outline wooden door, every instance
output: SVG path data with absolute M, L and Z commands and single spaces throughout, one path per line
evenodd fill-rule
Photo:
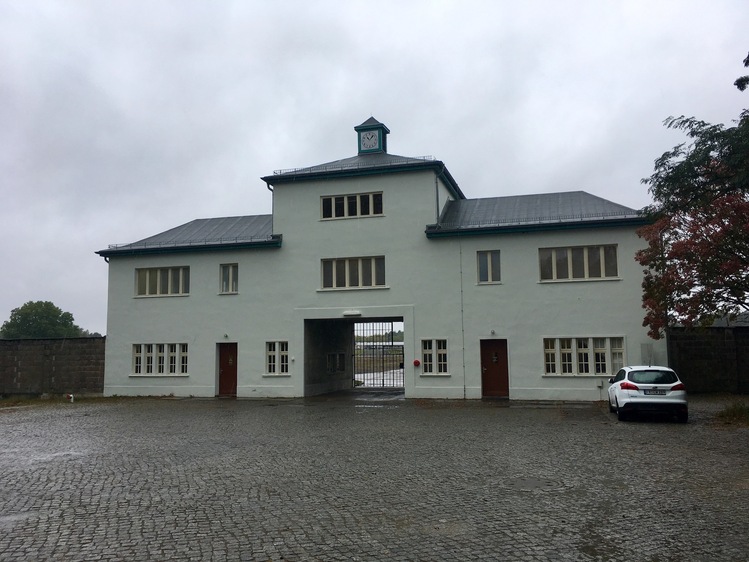
M 507 340 L 499 339 L 493 339 L 489 340 L 481 340 L 482 397 L 509 397 L 509 377 L 507 347 Z
M 237 343 L 219 343 L 219 373 L 218 396 L 235 397 L 237 392 Z

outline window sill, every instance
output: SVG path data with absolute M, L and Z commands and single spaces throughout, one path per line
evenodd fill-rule
M 364 219 L 375 218 L 380 218 L 385 217 L 384 213 L 382 214 L 358 215 L 354 216 L 332 217 L 321 217 L 320 222 L 326 222 L 344 220 Z
M 189 377 L 189 374 L 161 374 L 155 373 L 157 374 L 130 374 L 129 377 L 132 378 L 185 378 Z
M 367 291 L 372 290 L 381 290 L 390 289 L 390 287 L 386 285 L 382 286 L 378 286 L 352 287 L 345 287 L 323 288 L 316 290 L 321 293 L 325 292 L 355 291 L 363 290 Z
M 451 374 L 447 373 L 421 373 L 419 376 L 422 378 L 447 378 L 451 377 Z
M 502 285 L 502 281 L 489 281 L 485 282 L 477 282 L 476 285 L 479 286 L 487 286 L 498 285 Z
M 240 293 L 237 291 L 233 292 L 220 292 L 219 291 L 218 296 L 228 296 L 237 295 Z
M 538 284 L 570 283 L 593 282 L 621 281 L 623 279 L 620 277 L 603 277 L 601 278 L 591 278 L 569 279 L 557 279 L 539 280 Z
M 187 297 L 189 296 L 189 292 L 185 294 L 172 294 L 150 295 L 136 295 L 132 298 L 139 299 L 145 299 L 164 298 Z
M 261 375 L 264 378 L 288 378 L 292 376 L 291 373 L 265 373 Z

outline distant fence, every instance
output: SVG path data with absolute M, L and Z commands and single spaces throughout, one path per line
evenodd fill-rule
M 678 374 L 690 392 L 721 392 L 749 394 L 749 327 L 744 326 L 736 327 L 717 327 L 689 330 L 681 328 L 671 328 L 668 335 L 669 364 Z
M 104 384 L 105 337 L 85 337 L 84 338 L 40 339 L 0 340 L 0 395 L 79 394 L 102 394 Z

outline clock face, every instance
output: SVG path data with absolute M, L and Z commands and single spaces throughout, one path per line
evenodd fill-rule
M 379 133 L 376 131 L 367 131 L 361 133 L 360 140 L 360 146 L 361 150 L 368 150 L 375 149 L 379 147 Z

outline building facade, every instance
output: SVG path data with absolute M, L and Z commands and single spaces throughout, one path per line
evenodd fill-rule
M 308 168 L 280 171 L 262 178 L 273 193 L 273 214 L 197 220 L 134 243 L 98 251 L 109 263 L 108 323 L 104 393 L 108 395 L 145 395 L 269 397 L 300 397 L 351 388 L 354 383 L 355 327 L 360 323 L 392 321 L 403 327 L 403 382 L 406 398 L 463 398 L 502 397 L 521 400 L 603 400 L 608 377 L 624 364 L 666 362 L 666 344 L 649 339 L 642 325 L 641 293 L 642 271 L 633 256 L 643 246 L 635 231 L 645 222 L 636 211 L 581 191 L 468 200 L 441 160 L 397 156 L 387 153 L 388 127 L 372 118 L 356 127 L 357 154 L 353 157 Z

